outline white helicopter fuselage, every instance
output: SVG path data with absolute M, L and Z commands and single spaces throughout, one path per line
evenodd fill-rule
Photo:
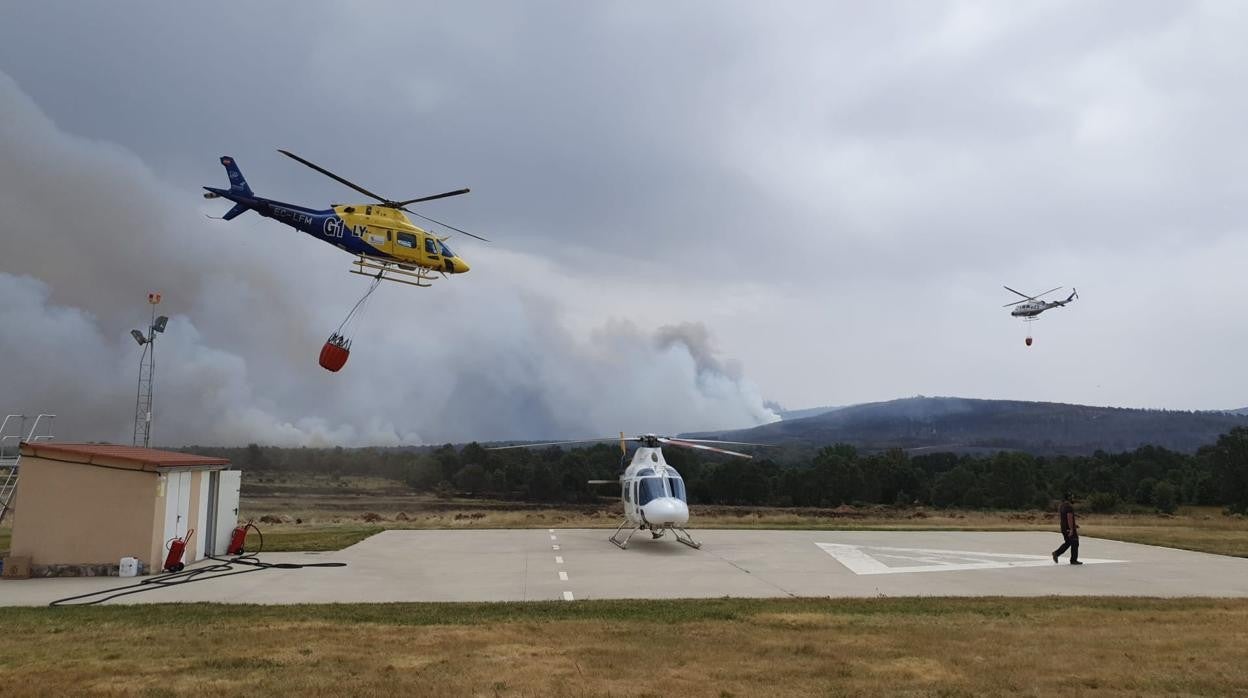
M 678 542 L 696 549 L 702 547 L 684 528 L 690 517 L 684 480 L 676 470 L 665 461 L 661 448 L 664 444 L 678 447 L 712 452 L 749 459 L 751 455 L 721 448 L 723 444 L 755 446 L 763 445 L 742 442 L 661 436 L 651 433 L 628 438 L 621 431 L 619 439 L 623 462 L 627 452 L 625 442 L 632 441 L 640 444 L 618 478 L 614 480 L 588 480 L 589 485 L 618 485 L 625 516 L 609 540 L 622 549 L 626 548 L 633 535 L 639 530 L 649 530 L 653 538 L 658 539 L 670 531 Z M 489 450 L 554 446 L 610 440 L 599 439 L 571 440 L 493 447 Z
M 621 497 L 627 521 L 643 529 L 658 531 L 665 529 L 682 527 L 688 522 L 689 516 L 686 491 L 683 480 L 678 472 L 665 461 L 661 449 L 642 446 L 636 449 L 630 463 L 620 477 Z
M 1057 303 L 1052 303 L 1035 301 L 1023 303 L 1017 306 L 1011 311 L 1011 315 L 1015 317 L 1036 317 L 1046 310 L 1061 305 Z
M 1045 311 L 1054 308 L 1063 307 L 1078 297 L 1077 291 L 1072 288 L 1071 294 L 1064 300 L 1046 301 L 1040 300 L 1039 297 L 1058 290 L 1062 287 L 1051 289 L 1035 296 L 1029 296 L 1006 286 L 1004 288 L 1024 298 L 1025 300 L 1007 304 L 1007 307 L 1013 306 L 1011 316 L 1030 320 L 1035 318 Z

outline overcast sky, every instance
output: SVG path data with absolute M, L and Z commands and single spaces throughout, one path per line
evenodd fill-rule
M 158 353 L 156 443 L 392 444 L 744 427 L 776 418 L 768 401 L 793 409 L 928 394 L 1181 409 L 1235 408 L 1248 404 L 1244 370 L 1248 170 L 1248 5 L 1238 2 L 568 2 L 314 3 L 35 2 L 7 9 L 0 25 L 0 411 L 58 413 L 65 438 L 128 440 L 139 352 L 127 333 L 146 322 L 145 292 L 160 289 L 171 323 Z M 468 185 L 474 192 L 419 209 L 494 241 L 450 240 L 473 270 L 424 290 L 386 284 L 370 303 L 345 370 L 330 375 L 315 364 L 320 346 L 366 287 L 342 252 L 256 214 L 218 222 L 227 205 L 201 199 L 200 185 L 225 186 L 219 155 L 232 154 L 259 195 L 320 208 L 361 197 L 275 153 L 285 147 L 389 197 L 408 198 Z M 1081 300 L 1045 314 L 1030 330 L 1008 315 L 1006 284 L 1024 291 L 1078 287 Z

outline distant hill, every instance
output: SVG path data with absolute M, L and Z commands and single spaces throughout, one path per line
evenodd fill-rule
M 829 406 L 789 410 L 785 409 L 774 403 L 768 403 L 768 406 L 783 420 L 793 420 L 816 416 L 845 408 L 843 406 Z
M 938 397 L 917 397 L 845 407 L 809 417 L 781 421 L 749 429 L 720 432 L 705 432 L 691 436 L 753 442 L 819 445 L 843 442 L 868 450 L 894 448 L 972 452 L 1018 450 L 1036 454 L 1084 455 L 1096 451 L 1119 452 L 1150 444 L 1181 452 L 1192 452 L 1236 426 L 1248 426 L 1248 415 L 1225 412 L 1193 412 L 1099 407 L 1054 403 Z

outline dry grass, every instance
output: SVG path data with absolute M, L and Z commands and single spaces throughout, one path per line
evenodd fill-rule
M 441 500 L 425 496 L 366 495 L 357 493 L 332 496 L 315 495 L 251 498 L 243 500 L 244 514 L 258 518 L 264 514 L 285 522 L 264 525 L 267 550 L 337 550 L 384 529 L 401 528 L 438 529 L 479 528 L 614 528 L 621 516 L 619 504 L 568 506 L 562 509 L 521 503 L 472 500 Z M 693 506 L 692 519 L 695 528 L 811 529 L 816 530 L 970 530 L 983 531 L 1056 530 L 1056 514 L 1044 512 L 955 511 L 883 508 L 793 509 L 752 507 Z M 1248 519 L 1224 515 L 1216 508 L 1185 507 L 1176 515 L 1139 514 L 1083 515 L 1080 520 L 1083 536 L 1165 546 L 1248 558 Z
M 1248 690 L 1248 600 L 1036 599 L 719 600 L 658 602 L 250 607 L 187 605 L 61 609 L 0 609 L 0 684 L 8 695 L 80 693 L 374 695 L 669 695 L 716 696 L 865 694 L 914 695 L 1042 694 L 1094 692 L 1116 695 L 1225 695 Z
M 284 522 L 263 524 L 266 550 L 336 550 L 388 528 L 446 529 L 473 528 L 613 528 L 622 516 L 619 503 L 555 506 L 526 503 L 468 499 L 440 499 L 427 494 L 415 494 L 399 482 L 379 478 L 258 475 L 250 476 L 242 506 L 245 517 L 267 516 Z M 762 507 L 693 506 L 692 519 L 695 528 L 819 529 L 826 530 L 977 530 L 981 531 L 1056 530 L 1055 512 L 958 511 L 883 507 L 820 509 L 793 509 Z M 1184 507 L 1174 516 L 1148 514 L 1081 515 L 1081 532 L 1086 536 L 1248 557 L 1248 518 L 1224 516 L 1217 508 Z

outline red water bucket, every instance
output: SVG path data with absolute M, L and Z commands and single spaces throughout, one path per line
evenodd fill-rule
M 1032 337 L 1028 336 L 1025 340 L 1026 347 L 1027 346 L 1031 346 L 1033 342 L 1033 341 Z M 322 365 L 324 365 L 323 360 L 322 361 Z M 345 362 L 345 357 L 344 360 Z
M 321 367 L 331 372 L 338 372 L 345 364 L 349 356 L 349 350 L 332 342 L 327 341 L 320 352 L 319 363 Z

